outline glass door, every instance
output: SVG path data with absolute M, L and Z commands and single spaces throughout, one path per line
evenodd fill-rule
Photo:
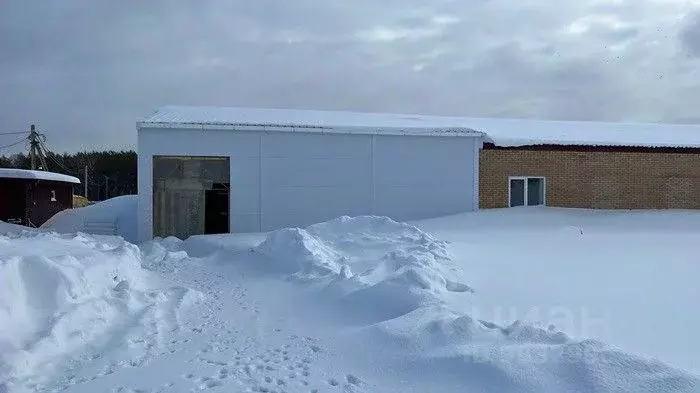
M 525 205 L 525 187 L 526 189 L 525 179 L 521 178 L 510 179 L 509 205 L 510 207 L 523 206 Z
M 536 177 L 518 176 L 518 177 L 509 177 L 509 207 L 545 205 L 545 177 Z

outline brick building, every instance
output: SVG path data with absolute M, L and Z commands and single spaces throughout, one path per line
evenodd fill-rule
M 700 209 L 700 127 L 692 125 L 626 124 L 581 122 L 549 122 L 521 120 L 517 126 L 509 120 L 495 120 L 479 129 L 487 135 L 480 153 L 479 184 L 480 208 L 497 208 L 527 205 L 543 205 L 559 207 L 613 209 Z

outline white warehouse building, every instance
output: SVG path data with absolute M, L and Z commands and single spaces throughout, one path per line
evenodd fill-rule
M 290 226 L 304 226 L 345 215 L 381 215 L 404 221 L 478 210 L 478 162 L 483 134 L 462 126 L 457 118 L 314 111 L 237 108 L 166 106 L 137 123 L 138 141 L 139 240 L 169 236 L 184 238 L 192 235 L 234 232 L 262 232 Z

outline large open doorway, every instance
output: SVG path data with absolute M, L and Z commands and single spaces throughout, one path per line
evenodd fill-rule
M 229 232 L 229 207 L 230 170 L 228 157 L 174 156 L 153 156 L 153 226 L 154 236 L 159 237 L 173 236 L 184 239 L 193 235 L 223 233 Z

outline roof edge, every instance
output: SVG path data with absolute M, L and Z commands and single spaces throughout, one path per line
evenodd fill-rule
M 561 142 L 547 142 L 514 144 L 500 144 L 485 140 L 484 145 L 484 149 L 503 150 L 540 150 L 583 151 L 672 151 L 676 152 L 685 151 L 696 153 L 700 153 L 700 144 L 666 144 L 662 143 L 652 144 L 630 143 L 593 142 L 589 143 Z
M 137 130 L 148 129 L 184 129 L 240 131 L 273 132 L 321 133 L 330 134 L 358 134 L 381 135 L 438 136 L 484 137 L 486 133 L 466 127 L 462 128 L 456 127 L 447 128 L 433 127 L 384 127 L 362 126 L 320 126 L 300 124 L 268 123 L 239 123 L 217 122 L 206 123 L 137 121 L 136 125 Z
M 77 184 L 81 184 L 81 180 L 76 177 L 60 173 L 38 170 L 31 170 L 15 168 L 0 168 L 0 178 L 13 179 L 48 181 Z

